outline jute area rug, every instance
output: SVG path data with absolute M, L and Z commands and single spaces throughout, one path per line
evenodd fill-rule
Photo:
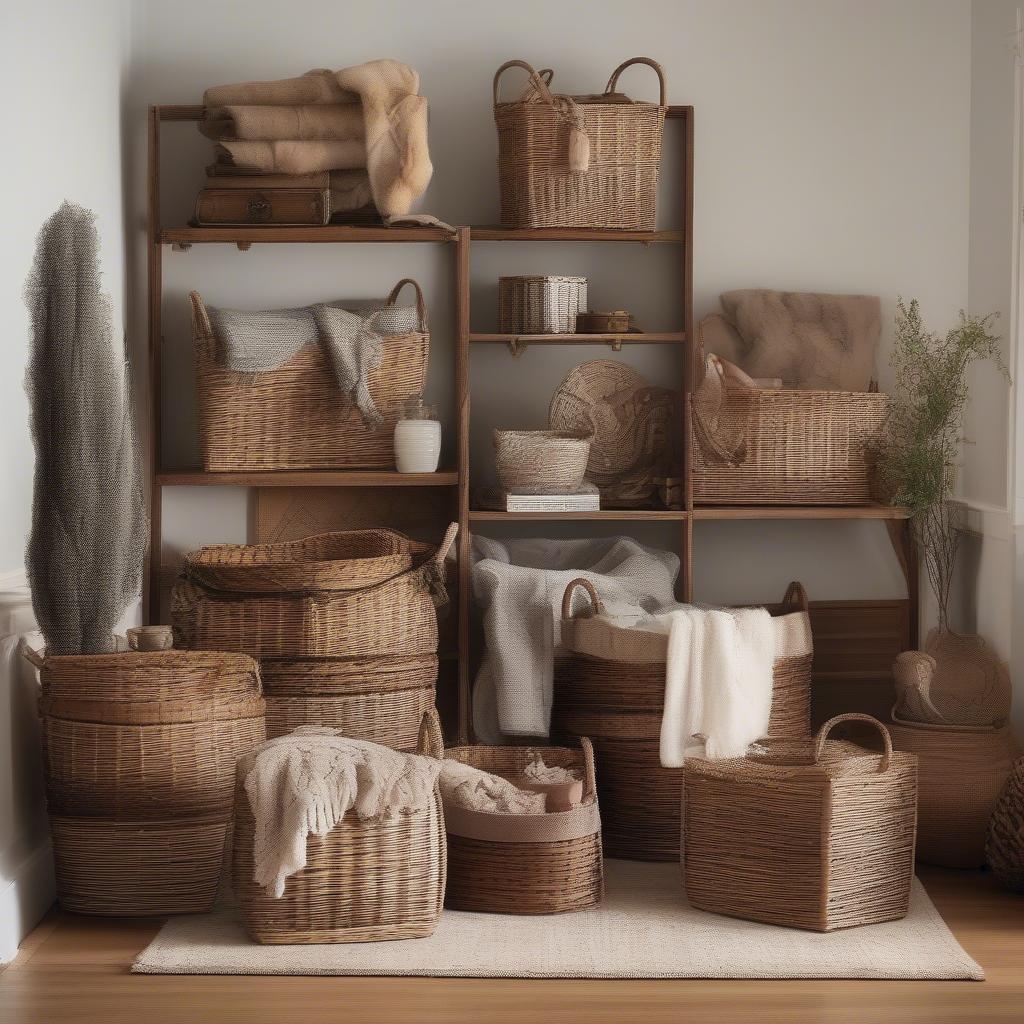
M 172 918 L 133 965 L 136 972 L 158 974 L 418 976 L 519 978 L 862 979 L 983 980 L 985 974 L 954 939 L 919 881 L 915 879 L 909 916 L 903 921 L 820 934 L 745 922 L 694 910 L 687 905 L 681 890 L 678 865 L 607 860 L 607 896 L 601 907 L 579 913 L 536 917 L 477 914 L 445 910 L 433 936 L 423 939 L 360 944 L 261 946 L 249 941 L 235 909 L 225 904 L 210 914 Z

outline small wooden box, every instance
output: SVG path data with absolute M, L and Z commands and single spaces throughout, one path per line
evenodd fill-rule
M 270 189 L 208 188 L 201 190 L 196 201 L 195 219 L 196 225 L 261 225 L 294 226 L 326 225 L 330 219 L 330 191 L 325 189 L 274 188 Z

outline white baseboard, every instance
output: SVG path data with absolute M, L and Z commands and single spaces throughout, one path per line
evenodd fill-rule
M 22 941 L 41 919 L 55 901 L 55 887 L 52 850 L 47 840 L 24 859 L 12 878 L 0 892 L 0 963 L 7 963 L 14 958 Z

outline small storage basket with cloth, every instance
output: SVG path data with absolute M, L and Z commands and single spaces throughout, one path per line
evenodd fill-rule
M 694 908 L 734 917 L 821 932 L 900 919 L 907 915 L 913 875 L 917 792 L 917 757 L 893 751 L 888 729 L 867 715 L 845 713 L 824 724 L 813 740 L 766 741 L 763 752 L 728 760 L 688 759 L 684 768 L 684 870 L 686 895 Z M 881 732 L 885 751 L 880 754 L 844 741 L 828 741 L 834 727 L 853 720 L 869 722 Z
M 604 831 L 604 849 L 609 856 L 643 860 L 666 861 L 678 858 L 680 829 L 679 804 L 682 769 L 661 767 L 659 745 L 665 695 L 668 634 L 643 629 L 622 627 L 603 617 L 604 608 L 591 582 L 583 577 L 568 583 L 562 602 L 561 642 L 572 654 L 556 662 L 551 734 L 559 737 L 590 736 L 594 743 Z M 781 605 L 771 608 L 775 633 L 775 651 L 769 736 L 802 737 L 810 733 L 812 642 L 806 595 L 801 584 L 791 583 Z M 590 598 L 590 607 L 573 615 L 573 594 L 581 587 Z
M 538 814 L 513 814 L 471 809 L 445 800 L 445 825 L 448 836 L 448 875 L 447 906 L 460 910 L 506 914 L 549 914 L 586 909 L 599 903 L 603 895 L 603 870 L 600 815 L 597 796 L 593 750 L 588 739 L 582 737 L 579 748 L 491 746 L 467 746 L 448 749 L 446 757 L 516 782 L 536 753 L 550 766 L 568 769 L 580 775 L 583 782 L 582 803 L 569 809 Z
M 385 302 L 369 309 L 348 311 L 341 302 L 293 310 L 255 312 L 209 309 L 196 291 L 190 294 L 204 467 L 207 472 L 394 467 L 393 434 L 404 403 L 425 390 L 429 346 L 426 306 L 420 285 L 409 278 L 397 283 Z M 398 293 L 408 283 L 416 290 L 416 309 L 396 306 Z
M 651 231 L 655 230 L 657 190 L 666 104 L 665 80 L 661 67 L 650 58 L 635 57 L 619 66 L 613 73 L 603 94 L 582 96 L 553 95 L 549 87 L 552 72 L 537 72 L 527 63 L 518 59 L 506 62 L 496 72 L 493 85 L 494 116 L 497 128 L 502 225 L 511 228 L 580 227 Z M 621 72 L 637 63 L 649 65 L 658 75 L 660 89 L 658 103 L 632 101 L 616 90 Z M 501 75 L 514 66 L 529 74 L 529 86 L 521 97 L 512 101 L 498 101 Z
M 243 654 L 173 651 L 49 657 L 29 656 L 40 669 L 44 769 L 60 903 L 66 910 L 101 915 L 159 915 L 209 911 L 216 894 L 232 811 L 235 761 L 265 739 L 264 708 L 256 662 Z
M 293 863 L 278 896 L 257 881 L 259 830 L 247 781 L 265 747 L 238 762 L 234 856 L 234 888 L 246 927 L 253 940 L 265 944 L 303 944 L 359 942 L 426 937 L 433 933 L 441 913 L 445 892 L 446 852 L 443 814 L 435 774 L 431 793 L 420 805 L 367 816 L 363 804 L 370 798 L 363 785 L 331 828 L 307 820 L 308 834 L 295 839 L 305 850 L 299 857 L 303 867 Z M 435 710 L 424 715 L 418 748 L 419 753 L 436 761 L 444 748 Z M 273 744 L 302 743 L 301 733 L 274 740 Z M 326 783 L 308 798 L 315 803 Z

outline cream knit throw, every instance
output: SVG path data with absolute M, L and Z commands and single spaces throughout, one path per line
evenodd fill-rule
M 471 810 L 510 814 L 545 814 L 546 799 L 543 793 L 531 793 L 520 789 L 506 779 L 455 760 L 447 759 L 442 762 L 439 780 L 439 787 L 444 801 Z
M 360 821 L 368 822 L 429 809 L 441 762 L 431 758 L 397 752 L 377 744 L 345 738 L 335 729 L 308 726 L 262 744 L 252 755 L 244 783 L 255 822 L 254 853 L 254 879 L 272 898 L 282 898 L 287 878 L 306 867 L 308 835 L 326 836 L 352 808 Z

